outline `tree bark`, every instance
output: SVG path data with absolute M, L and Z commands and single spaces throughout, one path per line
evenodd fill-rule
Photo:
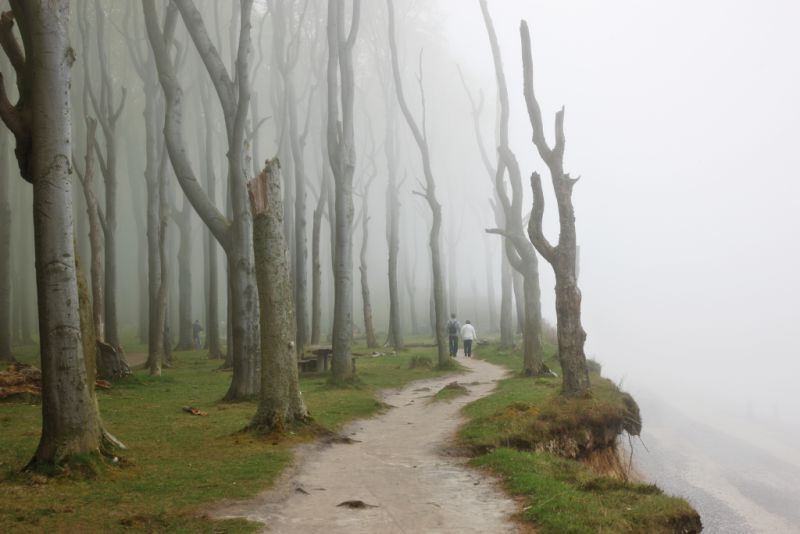
M 544 235 L 542 225 L 544 210 L 544 200 L 540 176 L 536 172 L 531 175 L 531 186 L 533 193 L 533 210 L 528 226 L 528 233 L 531 241 L 539 252 L 552 266 L 556 279 L 556 300 L 558 352 L 563 374 L 562 393 L 568 396 L 586 396 L 592 394 L 584 348 L 586 335 L 581 322 L 581 293 L 577 283 L 577 243 L 574 208 L 571 199 L 573 187 L 577 181 L 564 172 L 563 161 L 565 142 L 564 127 L 564 107 L 555 114 L 555 145 L 550 147 L 545 138 L 541 111 L 535 95 L 533 83 L 533 69 L 530 37 L 526 21 L 522 21 L 520 29 L 523 63 L 524 95 L 533 132 L 533 143 L 550 172 L 559 214 L 559 239 L 556 246 L 551 245 Z
M 350 30 L 346 33 L 344 1 L 340 0 L 329 0 L 327 33 L 329 49 L 327 77 L 328 111 L 327 140 L 330 163 L 334 178 L 335 200 L 334 212 L 336 230 L 334 260 L 334 310 L 332 371 L 335 380 L 347 380 L 354 375 L 352 360 L 353 315 L 353 300 L 352 229 L 354 216 L 353 195 L 353 176 L 356 163 L 354 132 L 354 99 L 355 89 L 353 59 L 353 48 L 359 29 L 360 0 L 353 0 L 352 18 Z
M 253 217 L 254 240 L 261 323 L 261 387 L 258 409 L 249 426 L 260 431 L 281 432 L 295 424 L 307 422 L 309 417 L 300 393 L 296 352 L 294 341 L 296 336 L 288 249 L 283 235 L 280 169 L 278 161 L 274 159 L 267 162 L 266 167 L 258 177 L 248 183 Z
M 69 41 L 69 2 L 52 0 L 28 1 L 12 0 L 12 12 L 3 14 L 0 27 L 2 46 L 17 72 L 20 100 L 15 107 L 8 100 L 4 86 L 0 85 L 0 116 L 17 140 L 17 155 L 22 177 L 33 184 L 34 196 L 33 204 L 42 378 L 42 434 L 37 450 L 28 467 L 49 469 L 80 455 L 99 453 L 101 432 L 99 414 L 91 393 L 82 341 L 77 274 L 74 249 L 71 170 L 70 69 L 75 56 Z M 14 19 L 18 20 L 25 52 L 13 37 L 12 28 Z
M 441 206 L 436 198 L 435 183 L 431 166 L 430 155 L 426 131 L 420 129 L 411 113 L 404 95 L 398 57 L 395 33 L 395 19 L 394 8 L 392 0 L 387 0 L 389 19 L 389 41 L 392 60 L 392 69 L 398 103 L 420 151 L 425 179 L 425 191 L 416 193 L 425 199 L 432 213 L 432 221 L 429 242 L 431 253 L 433 293 L 435 322 L 434 327 L 437 344 L 438 362 L 440 367 L 446 367 L 450 365 L 450 359 L 445 330 L 446 303 L 440 246 L 440 236 L 442 220 Z M 423 90 L 423 118 L 425 113 L 424 96 Z M 422 89 L 422 73 L 420 72 L 420 88 Z M 422 120 L 423 127 L 426 122 Z

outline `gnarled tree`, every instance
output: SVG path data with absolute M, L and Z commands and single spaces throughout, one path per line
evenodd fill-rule
M 540 175 L 534 171 L 531 177 L 531 186 L 533 193 L 533 209 L 528 228 L 529 238 L 539 252 L 552 267 L 556 278 L 556 301 L 558 352 L 563 374 L 562 393 L 569 396 L 585 396 L 592 393 L 584 349 L 586 335 L 581 323 L 581 293 L 577 283 L 577 244 L 574 209 L 572 203 L 572 190 L 577 181 L 564 172 L 563 158 L 565 146 L 564 123 L 564 108 L 557 112 L 555 118 L 555 143 L 551 148 L 545 138 L 541 110 L 534 92 L 531 44 L 527 23 L 522 20 L 520 28 L 524 81 L 524 94 L 533 133 L 532 140 L 540 156 L 549 169 L 558 209 L 560 230 L 558 242 L 554 247 L 544 235 L 542 225 L 544 210 L 544 199 Z
M 509 145 L 509 123 L 510 109 L 507 86 L 503 69 L 502 59 L 493 23 L 485 0 L 479 0 L 490 43 L 494 62 L 500 108 L 498 160 L 495 178 L 495 188 L 504 216 L 505 228 L 486 230 L 503 236 L 507 258 L 511 264 L 524 278 L 523 292 L 524 306 L 523 341 L 524 375 L 534 376 L 544 373 L 547 369 L 543 362 L 543 351 L 541 341 L 541 311 L 538 262 L 535 249 L 525 235 L 522 210 L 523 198 L 523 188 L 519 165 Z M 505 175 L 507 171 L 511 188 L 511 198 L 506 189 Z

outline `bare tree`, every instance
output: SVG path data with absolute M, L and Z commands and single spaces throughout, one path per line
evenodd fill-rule
M 563 158 L 565 146 L 564 123 L 564 108 L 557 112 L 555 118 L 555 144 L 550 148 L 545 137 L 541 111 L 535 95 L 533 80 L 533 67 L 530 37 L 526 21 L 522 21 L 520 27 L 524 80 L 524 94 L 533 133 L 532 140 L 540 156 L 549 169 L 559 212 L 560 233 L 557 245 L 553 246 L 544 235 L 542 225 L 544 210 L 544 199 L 540 175 L 534 171 L 531 177 L 531 186 L 533 193 L 533 211 L 528 226 L 528 232 L 530 239 L 538 251 L 553 268 L 556 280 L 556 299 L 558 354 L 563 374 L 562 393 L 569 396 L 585 396 L 590 394 L 591 388 L 584 349 L 586 335 L 581 323 L 581 293 L 577 283 L 577 244 L 574 209 L 572 203 L 572 190 L 577 181 L 564 172 Z
M 88 376 L 81 329 L 77 272 L 74 248 L 71 171 L 70 69 L 75 57 L 69 39 L 69 2 L 65 0 L 11 0 L 12 11 L 4 13 L 0 19 L 0 43 L 16 73 L 20 99 L 12 106 L 0 76 L 0 117 L 17 139 L 16 155 L 22 177 L 34 186 L 33 212 L 42 376 L 42 432 L 38 448 L 28 467 L 49 469 L 81 455 L 99 454 L 103 434 L 97 406 L 92 393 L 93 376 Z M 14 20 L 18 21 L 24 49 L 13 33 Z
M 296 334 L 288 249 L 283 235 L 280 168 L 277 158 L 267 162 L 265 168 L 259 176 L 248 183 L 248 187 L 254 220 L 253 224 L 261 323 L 261 388 L 258 410 L 248 427 L 263 431 L 281 431 L 294 424 L 308 421 L 309 417 L 300 393 L 296 355 L 294 341 Z
M 258 393 L 260 377 L 258 304 L 252 241 L 252 217 L 246 191 L 246 171 L 244 165 L 245 124 L 247 119 L 250 95 L 248 56 L 250 45 L 251 14 L 253 0 L 241 0 L 241 21 L 235 65 L 235 76 L 231 78 L 209 36 L 201 15 L 191 0 L 173 0 L 202 59 L 214 85 L 223 110 L 228 144 L 228 181 L 233 215 L 231 220 L 218 210 L 198 181 L 188 157 L 182 132 L 183 116 L 183 93 L 173 65 L 169 60 L 167 47 L 157 21 L 154 0 L 143 0 L 148 37 L 153 49 L 160 81 L 166 97 L 165 126 L 164 131 L 167 150 L 178 181 L 191 204 L 225 251 L 228 259 L 231 296 L 232 339 L 229 343 L 233 351 L 233 378 L 225 400 L 235 400 L 253 397 Z
M 510 110 L 508 93 L 498 41 L 490 14 L 485 0 L 479 0 L 493 56 L 500 106 L 498 161 L 495 182 L 495 189 L 503 211 L 505 224 L 503 228 L 487 230 L 488 232 L 503 235 L 507 258 L 511 264 L 524 278 L 523 293 L 524 304 L 523 351 L 524 366 L 523 373 L 528 376 L 535 376 L 548 371 L 543 362 L 543 351 L 541 341 L 541 312 L 538 261 L 535 250 L 525 235 L 522 210 L 523 196 L 522 180 L 519 165 L 509 145 L 509 122 Z M 507 171 L 511 188 L 511 198 L 509 198 L 504 177 Z
M 398 181 L 398 174 L 396 124 L 396 107 L 393 105 L 396 101 L 392 94 L 392 77 L 388 76 L 381 76 L 385 114 L 385 128 L 384 151 L 387 167 L 388 182 L 386 190 L 386 239 L 388 251 L 389 322 L 389 341 L 395 350 L 401 350 L 404 346 L 401 323 L 400 293 L 398 287 L 398 260 L 400 249 L 400 185 Z M 384 63 L 387 58 L 377 57 L 379 65 Z M 376 43 L 374 50 L 378 51 L 382 48 Z
M 425 179 L 424 192 L 414 192 L 425 199 L 432 213 L 432 220 L 429 245 L 431 251 L 434 318 L 434 329 L 437 343 L 438 363 L 440 367 L 450 366 L 450 360 L 445 331 L 445 308 L 444 281 L 441 262 L 440 235 L 442 220 L 441 206 L 436 197 L 435 182 L 431 166 L 430 153 L 425 125 L 426 117 L 424 94 L 421 71 L 419 75 L 419 83 L 422 96 L 422 127 L 418 126 L 409 108 L 404 95 L 396 43 L 394 6 L 392 0 L 387 0 L 389 19 L 389 42 L 392 59 L 392 69 L 398 103 L 420 151 Z
M 354 215 L 353 196 L 353 178 L 356 162 L 354 134 L 354 96 L 355 90 L 353 60 L 353 48 L 358 34 L 360 14 L 360 0 L 353 0 L 352 14 L 349 32 L 346 28 L 344 0 L 329 0 L 327 33 L 329 51 L 327 75 L 327 100 L 328 106 L 327 137 L 328 153 L 335 184 L 335 207 L 334 298 L 333 354 L 332 371 L 336 380 L 348 379 L 354 372 L 352 362 L 353 300 L 352 231 Z
M 180 243 L 177 255 L 178 281 L 178 340 L 175 350 L 189 350 L 194 349 L 192 329 L 192 283 L 192 208 L 189 202 L 184 198 L 182 207 L 179 211 L 175 206 L 171 207 L 170 212 L 178 230 Z

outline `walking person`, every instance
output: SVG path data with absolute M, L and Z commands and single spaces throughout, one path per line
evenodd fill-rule
M 449 338 L 449 344 L 450 356 L 454 358 L 456 357 L 458 350 L 458 343 L 460 328 L 460 322 L 456 319 L 456 315 L 454 312 L 447 324 L 447 330 Z
M 203 329 L 199 322 L 199 320 L 195 320 L 192 326 L 192 330 L 193 344 L 195 349 L 201 349 L 200 333 Z
M 461 329 L 461 335 L 463 342 L 464 348 L 464 352 L 466 357 L 472 357 L 472 347 L 473 341 L 477 341 L 477 337 L 475 329 L 471 324 L 470 320 L 467 320 L 464 325 Z

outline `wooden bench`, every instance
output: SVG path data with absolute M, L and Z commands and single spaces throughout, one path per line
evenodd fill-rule
M 309 355 L 304 354 L 302 358 L 298 362 L 298 368 L 301 373 L 311 373 L 316 372 L 320 373 L 327 372 L 330 367 L 331 357 L 333 352 L 331 348 L 324 347 L 311 350 Z

